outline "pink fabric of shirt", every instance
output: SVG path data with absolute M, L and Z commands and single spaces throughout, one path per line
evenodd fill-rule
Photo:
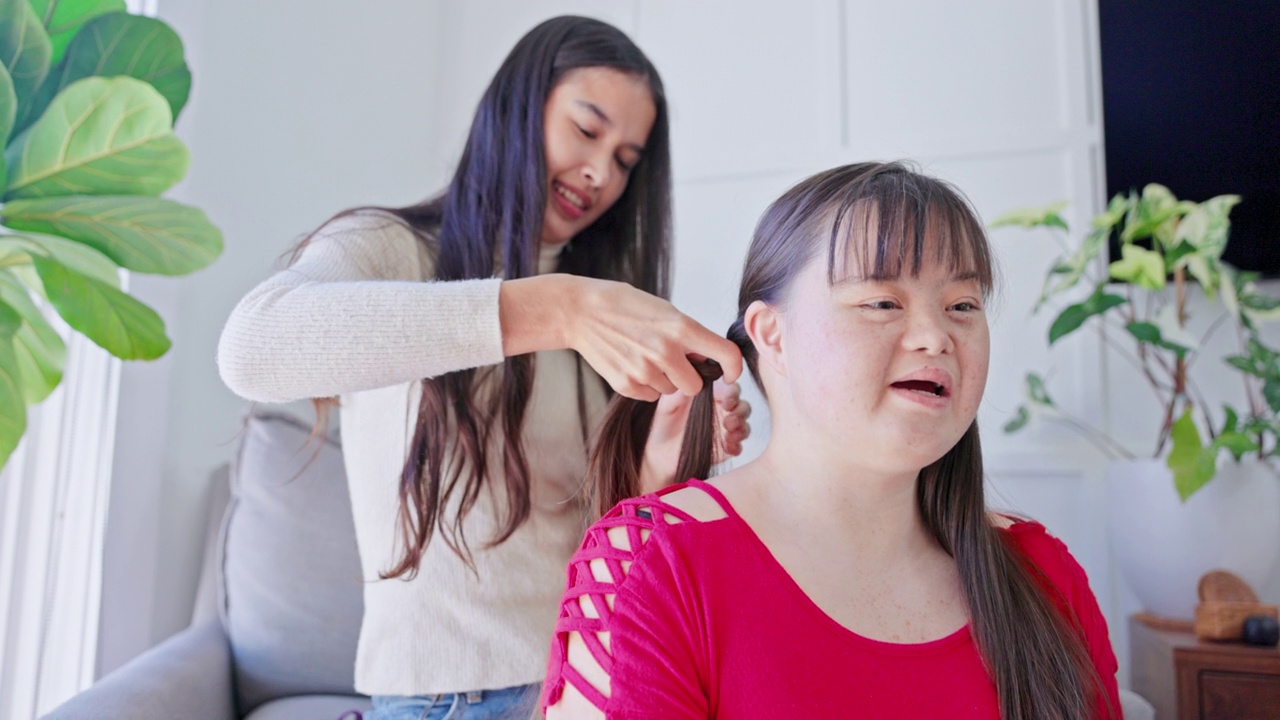
M 574 617 L 580 595 L 616 592 L 613 612 L 597 623 L 609 633 L 613 661 L 602 663 L 611 678 L 609 699 L 599 698 L 607 718 L 681 719 L 848 718 L 999 718 L 996 690 L 966 627 L 944 638 L 920 644 L 894 644 L 858 636 L 822 611 L 800 588 L 723 496 L 709 485 L 696 480 L 620 504 L 591 529 L 569 568 L 568 586 L 552 647 L 542 701 L 543 708 L 558 701 L 568 677 L 581 690 L 582 686 L 566 655 L 568 634 L 593 621 Z M 1116 662 L 1104 620 L 1084 572 L 1062 543 L 1036 522 L 1019 521 L 1003 532 L 1012 546 L 1042 571 L 1057 605 L 1080 629 L 1105 688 L 1097 706 L 1102 717 L 1109 702 L 1119 718 Z M 700 487 L 718 501 L 729 517 L 698 522 L 659 500 L 661 495 L 688 485 Z M 603 554 L 616 564 L 630 561 L 629 572 L 618 586 L 594 582 L 586 562 Z M 610 547 L 604 530 L 620 524 L 643 526 L 652 532 L 642 545 L 634 533 L 631 552 Z M 659 508 L 686 521 L 673 524 L 644 517 L 646 507 L 655 519 Z

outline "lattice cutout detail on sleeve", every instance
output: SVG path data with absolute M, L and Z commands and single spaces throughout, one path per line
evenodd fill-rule
M 649 539 L 652 529 L 659 524 L 675 524 L 696 520 L 686 512 L 648 497 L 621 503 L 590 528 L 581 546 L 571 559 L 568 570 L 568 586 L 562 600 L 552 651 L 552 667 L 558 670 L 547 695 L 547 705 L 555 704 L 563 693 L 565 681 L 571 684 L 598 709 L 604 712 L 609 691 L 597 688 L 571 663 L 568 654 L 569 639 L 575 634 L 582 639 L 594 660 L 607 676 L 611 677 L 613 664 L 608 627 L 613 616 L 613 602 L 618 588 L 627 577 L 632 563 Z

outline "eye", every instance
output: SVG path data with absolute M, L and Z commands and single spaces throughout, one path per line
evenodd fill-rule
M 627 173 L 631 172 L 634 168 L 636 164 L 635 162 L 631 163 L 626 162 L 620 157 L 615 157 L 615 161 L 618 166 L 622 171 Z
M 595 132 L 587 129 L 582 126 L 575 123 L 575 125 L 581 134 L 586 137 L 590 139 L 594 139 L 598 136 Z
M 951 309 L 967 313 L 980 311 L 981 307 L 977 303 L 970 301 L 962 301 L 953 305 Z
M 862 307 L 875 310 L 893 310 L 899 307 L 895 300 L 876 300 L 862 305 Z

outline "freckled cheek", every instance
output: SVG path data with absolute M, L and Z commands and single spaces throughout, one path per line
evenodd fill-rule
M 818 323 L 813 326 L 805 348 L 806 360 L 804 371 L 808 376 L 806 383 L 817 398 L 850 400 L 864 395 L 878 386 L 887 361 L 871 334 L 865 331 L 853 332 L 848 326 L 835 323 Z
M 989 340 L 985 332 L 972 339 L 972 343 L 968 345 L 969 351 L 964 359 L 966 380 L 969 386 L 966 390 L 966 408 L 975 412 L 980 404 L 989 376 Z

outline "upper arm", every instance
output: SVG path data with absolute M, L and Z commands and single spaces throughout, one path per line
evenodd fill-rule
M 686 661 L 685 628 L 669 587 L 663 587 L 664 572 L 647 572 L 650 565 L 663 561 L 648 557 L 646 547 L 660 525 L 676 524 L 692 518 L 672 506 L 640 500 L 625 502 L 591 528 L 569 567 L 569 585 L 563 598 L 544 689 L 543 703 L 549 720 L 603 718 L 606 709 L 638 714 L 643 717 L 705 717 L 705 709 L 674 698 L 689 697 L 689 690 L 697 688 L 696 674 Z M 627 645 L 629 665 L 625 674 L 616 673 L 615 643 Z M 632 574 L 638 562 L 645 565 L 644 577 L 637 579 Z M 611 700 L 626 695 L 626 707 L 618 708 Z
M 1060 540 L 1046 533 L 1048 552 L 1055 556 L 1052 561 L 1057 570 L 1053 575 L 1052 581 L 1058 588 L 1068 606 L 1067 611 L 1079 629 L 1087 652 L 1100 682 L 1101 699 L 1115 708 L 1115 717 L 1119 717 L 1118 663 L 1111 640 L 1107 622 L 1084 569 Z
M 252 401 L 285 402 L 303 398 L 326 397 L 387 387 L 468 368 L 496 364 L 504 358 L 499 313 L 500 280 L 493 278 L 428 283 L 434 249 L 407 226 L 385 213 L 361 212 L 331 221 L 306 242 L 293 264 L 267 279 L 245 295 L 230 314 L 219 339 L 217 360 L 220 376 L 234 392 Z
M 274 278 L 292 282 L 368 280 L 421 281 L 433 276 L 433 260 L 422 239 L 399 219 L 382 212 L 360 211 L 331 220 L 316 230 L 304 244 L 291 264 Z
M 1120 717 L 1118 678 L 1118 663 L 1111 640 L 1107 623 L 1096 597 L 1090 587 L 1086 574 L 1081 566 L 1071 557 L 1071 562 L 1078 574 L 1078 580 L 1074 588 L 1073 603 L 1076 615 L 1080 622 L 1088 652 L 1101 684 L 1100 690 L 1103 698 L 1115 711 L 1114 717 Z

